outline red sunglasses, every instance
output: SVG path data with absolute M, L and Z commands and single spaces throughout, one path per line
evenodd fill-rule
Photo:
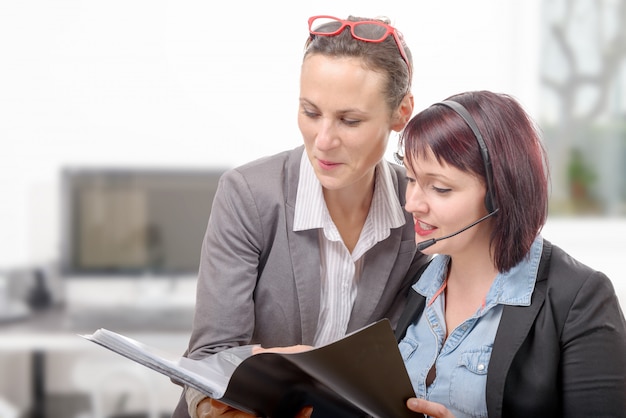
M 354 21 L 343 20 L 332 16 L 322 15 L 310 17 L 308 21 L 310 35 L 323 36 L 334 36 L 340 33 L 346 27 L 350 27 L 352 38 L 366 42 L 379 43 L 384 41 L 391 34 L 395 41 L 402 58 L 405 62 L 408 68 L 410 79 L 412 75 L 411 66 L 404 49 L 399 31 L 393 27 L 378 20 Z M 379 31 L 363 30 L 373 26 L 384 29 L 384 31 Z M 327 23 L 338 23 L 338 25 L 326 25 Z

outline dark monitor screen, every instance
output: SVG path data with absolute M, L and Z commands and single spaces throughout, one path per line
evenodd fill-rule
M 61 175 L 61 271 L 65 276 L 86 275 L 153 275 L 158 276 L 195 275 L 198 270 L 201 246 L 218 181 L 224 170 L 65 168 Z

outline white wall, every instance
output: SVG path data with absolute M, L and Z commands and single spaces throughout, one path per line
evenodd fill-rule
M 420 109 L 453 93 L 473 89 L 490 89 L 515 94 L 532 113 L 537 101 L 537 36 L 538 1 L 454 0 L 423 2 L 357 0 L 340 2 L 324 0 L 314 2 L 242 1 L 234 2 L 143 0 L 21 0 L 0 5 L 0 140 L 3 144 L 0 168 L 0 232 L 0 268 L 43 263 L 56 259 L 58 240 L 58 171 L 63 165 L 233 166 L 301 143 L 296 124 L 299 67 L 307 32 L 307 18 L 314 14 L 388 16 L 404 34 L 414 54 L 416 109 Z M 389 153 L 395 151 L 395 139 Z

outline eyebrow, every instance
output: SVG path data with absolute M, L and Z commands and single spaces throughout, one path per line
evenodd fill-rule
M 422 176 L 425 177 L 440 179 L 452 180 L 451 178 L 442 174 L 436 173 L 426 172 L 428 173 L 423 173 Z
M 431 178 L 452 181 L 453 179 L 443 174 L 432 172 L 426 172 L 424 173 L 420 173 L 419 177 L 424 178 Z M 417 179 L 418 175 L 415 170 L 411 169 L 407 169 L 407 175 L 412 174 L 415 178 L 416 176 Z
M 366 116 L 370 114 L 372 112 L 367 111 L 357 108 L 348 108 L 344 109 L 339 109 L 334 111 L 333 114 L 338 115 L 343 115 L 353 113 L 351 114 L 356 114 Z M 299 100 L 300 104 L 307 104 L 316 108 L 317 109 L 319 109 L 319 106 L 318 106 L 314 103 L 308 99 L 300 97 Z

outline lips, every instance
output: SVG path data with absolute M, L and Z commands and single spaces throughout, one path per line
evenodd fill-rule
M 318 163 L 319 167 L 326 170 L 330 170 L 340 165 L 340 163 L 337 163 L 330 161 L 318 159 Z
M 416 219 L 415 220 L 415 227 L 414 227 L 416 234 L 417 234 L 422 237 L 427 236 L 433 233 L 437 228 L 431 225 Z

